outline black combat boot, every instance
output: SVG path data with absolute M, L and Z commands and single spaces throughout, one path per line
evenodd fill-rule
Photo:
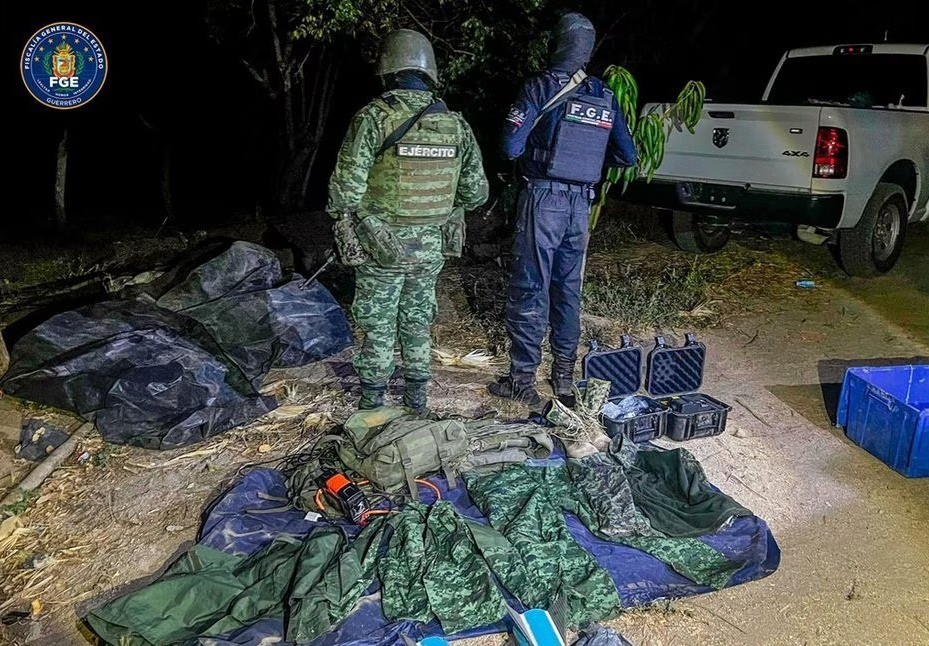
M 384 397 L 386 390 L 386 384 L 375 384 L 362 381 L 361 384 L 362 389 L 361 398 L 359 404 L 359 410 L 366 410 L 378 408 L 384 406 Z
M 552 368 L 551 378 L 550 382 L 555 396 L 561 403 L 570 408 L 574 407 L 576 400 L 573 389 L 574 381 L 574 361 L 568 360 L 563 358 L 555 357 Z
M 425 412 L 427 404 L 427 389 L 428 379 L 419 379 L 405 378 L 405 389 L 403 399 L 404 406 L 418 413 Z
M 536 388 L 534 376 L 521 376 L 515 377 L 511 375 L 507 375 L 499 378 L 497 382 L 491 383 L 488 387 L 488 391 L 493 395 L 503 398 L 519 401 L 525 404 L 531 409 L 536 410 L 542 405 L 543 400 Z

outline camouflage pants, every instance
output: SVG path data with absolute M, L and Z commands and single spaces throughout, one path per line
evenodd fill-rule
M 386 384 L 394 369 L 394 349 L 398 338 L 400 343 L 404 377 L 408 379 L 427 380 L 431 374 L 431 327 L 437 312 L 435 289 L 437 278 L 444 264 L 444 259 L 439 255 L 418 263 L 386 268 L 372 263 L 356 267 L 356 285 L 352 313 L 357 324 L 364 333 L 364 339 L 354 358 L 354 366 L 362 381 L 372 384 Z

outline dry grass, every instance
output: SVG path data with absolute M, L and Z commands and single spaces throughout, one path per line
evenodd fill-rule
M 714 255 L 696 256 L 679 251 L 665 244 L 646 241 L 641 233 L 622 222 L 594 232 L 586 265 L 584 295 L 585 332 L 592 338 L 611 338 L 623 332 L 645 337 L 656 331 L 700 330 L 724 325 L 733 318 L 773 303 L 782 304 L 800 295 L 794 284 L 798 278 L 819 277 L 818 273 L 776 253 L 748 248 L 737 243 Z M 500 264 L 494 262 L 481 265 L 461 265 L 444 272 L 439 282 L 440 320 L 434 330 L 436 345 L 453 354 L 461 355 L 476 348 L 485 349 L 490 355 L 504 356 L 509 345 L 504 327 L 507 284 L 507 273 Z
M 192 448 L 157 452 L 105 443 L 97 433 L 84 440 L 66 464 L 55 471 L 34 497 L 0 513 L 4 520 L 0 546 L 0 616 L 11 611 L 31 612 L 35 602 L 42 619 L 66 626 L 75 624 L 75 605 L 103 596 L 117 585 L 156 572 L 181 541 L 193 539 L 200 524 L 200 515 L 208 501 L 229 485 L 246 466 L 263 464 L 272 465 L 282 458 L 308 448 L 317 437 L 346 416 L 351 408 L 334 377 L 315 380 L 278 375 L 268 388 L 283 405 L 248 426 L 230 431 Z
M 502 361 L 500 357 L 489 354 L 483 350 L 473 350 L 465 354 L 450 352 L 436 348 L 432 350 L 434 359 L 442 366 L 450 366 L 474 369 L 489 369 L 493 367 L 502 365 Z
M 676 329 L 684 326 L 696 329 L 718 326 L 756 306 L 760 297 L 791 298 L 797 292 L 793 282 L 799 277 L 809 275 L 809 271 L 780 256 L 744 248 L 736 244 L 717 254 L 706 256 L 693 256 L 653 243 L 644 243 L 622 253 L 592 253 L 588 260 L 584 299 L 585 312 L 613 319 L 618 326 L 632 333 L 657 329 Z

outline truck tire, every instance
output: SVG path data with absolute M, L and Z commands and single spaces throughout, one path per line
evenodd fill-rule
M 702 221 L 697 215 L 681 211 L 672 211 L 670 217 L 670 232 L 672 239 L 681 250 L 692 253 L 714 253 L 719 251 L 729 242 L 731 235 L 730 227 L 723 225 L 711 225 Z
M 908 212 L 904 189 L 893 183 L 879 183 L 867 204 L 858 223 L 853 228 L 839 230 L 838 249 L 840 261 L 843 268 L 849 275 L 865 277 L 874 276 L 887 272 L 895 265 L 901 253 L 906 235 Z

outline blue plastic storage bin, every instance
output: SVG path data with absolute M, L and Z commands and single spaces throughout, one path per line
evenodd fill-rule
M 903 475 L 911 477 L 929 477 L 929 365 L 914 366 L 858 367 L 848 369 L 845 376 L 837 413 L 837 425 L 843 427 L 851 440 Z

